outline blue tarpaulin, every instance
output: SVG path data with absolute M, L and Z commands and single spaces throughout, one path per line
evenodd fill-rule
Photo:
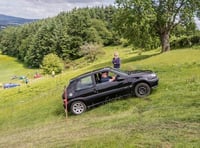
M 7 83 L 3 85 L 4 90 L 6 88 L 10 88 L 20 86 L 19 84 L 11 83 Z

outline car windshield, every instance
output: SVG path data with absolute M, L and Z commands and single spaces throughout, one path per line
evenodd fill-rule
M 113 69 L 111 70 L 119 75 L 123 76 L 127 76 L 128 74 L 125 72 L 121 70 L 117 69 Z

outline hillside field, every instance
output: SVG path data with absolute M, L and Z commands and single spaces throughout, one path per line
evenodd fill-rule
M 49 76 L 44 76 L 38 80 L 33 79 L 34 73 L 41 70 L 27 68 L 13 58 L 2 55 L 0 55 L 0 83 L 5 83 L 10 82 L 13 75 L 25 75 L 30 78 L 30 83 L 26 85 L 19 80 L 13 81 L 22 85 L 19 87 L 8 89 L 0 88 L 0 147 L 21 148 L 41 147 L 56 148 L 54 147 L 101 148 L 130 148 L 137 147 L 141 148 L 152 147 L 160 147 L 169 148 L 173 147 L 200 148 L 200 80 L 200 47 L 195 49 L 184 49 L 174 50 L 161 54 L 156 50 L 144 52 L 139 56 L 137 51 L 132 51 L 130 48 L 118 47 L 108 47 L 104 48 L 104 54 L 98 56 L 98 60 L 93 63 L 88 64 L 82 59 L 75 62 L 83 64 L 67 70 L 53 78 Z M 65 85 L 67 85 L 70 79 L 85 72 L 106 66 L 112 66 L 111 62 L 113 54 L 117 50 L 122 60 L 122 70 L 147 69 L 155 71 L 158 75 L 160 80 L 159 85 L 149 97 L 143 99 L 132 97 L 114 101 L 92 109 L 79 116 L 70 115 L 66 115 L 63 109 L 61 96 Z

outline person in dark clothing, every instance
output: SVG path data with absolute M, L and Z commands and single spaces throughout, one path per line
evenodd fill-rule
M 118 52 L 115 52 L 114 55 L 112 62 L 113 63 L 113 67 L 119 69 L 120 67 L 121 62 L 119 56 Z
M 115 80 L 115 77 L 112 77 L 108 76 L 108 72 L 102 72 L 101 77 L 100 83 L 101 81 L 101 83 L 106 82 L 111 82 Z

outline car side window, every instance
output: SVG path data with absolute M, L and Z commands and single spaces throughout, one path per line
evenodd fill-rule
M 115 77 L 117 74 L 113 72 L 110 71 L 109 73 L 109 77 Z
M 80 90 L 88 88 L 91 88 L 93 85 L 92 77 L 91 76 L 87 76 L 87 77 L 82 78 L 78 80 L 76 87 L 76 90 Z
M 101 84 L 99 85 L 104 84 L 105 86 L 105 84 L 109 82 L 109 83 L 115 81 L 115 79 L 116 73 L 115 73 L 111 71 L 109 71 L 103 72 L 105 71 L 97 73 L 93 76 L 95 76 L 95 80 L 97 85 Z

